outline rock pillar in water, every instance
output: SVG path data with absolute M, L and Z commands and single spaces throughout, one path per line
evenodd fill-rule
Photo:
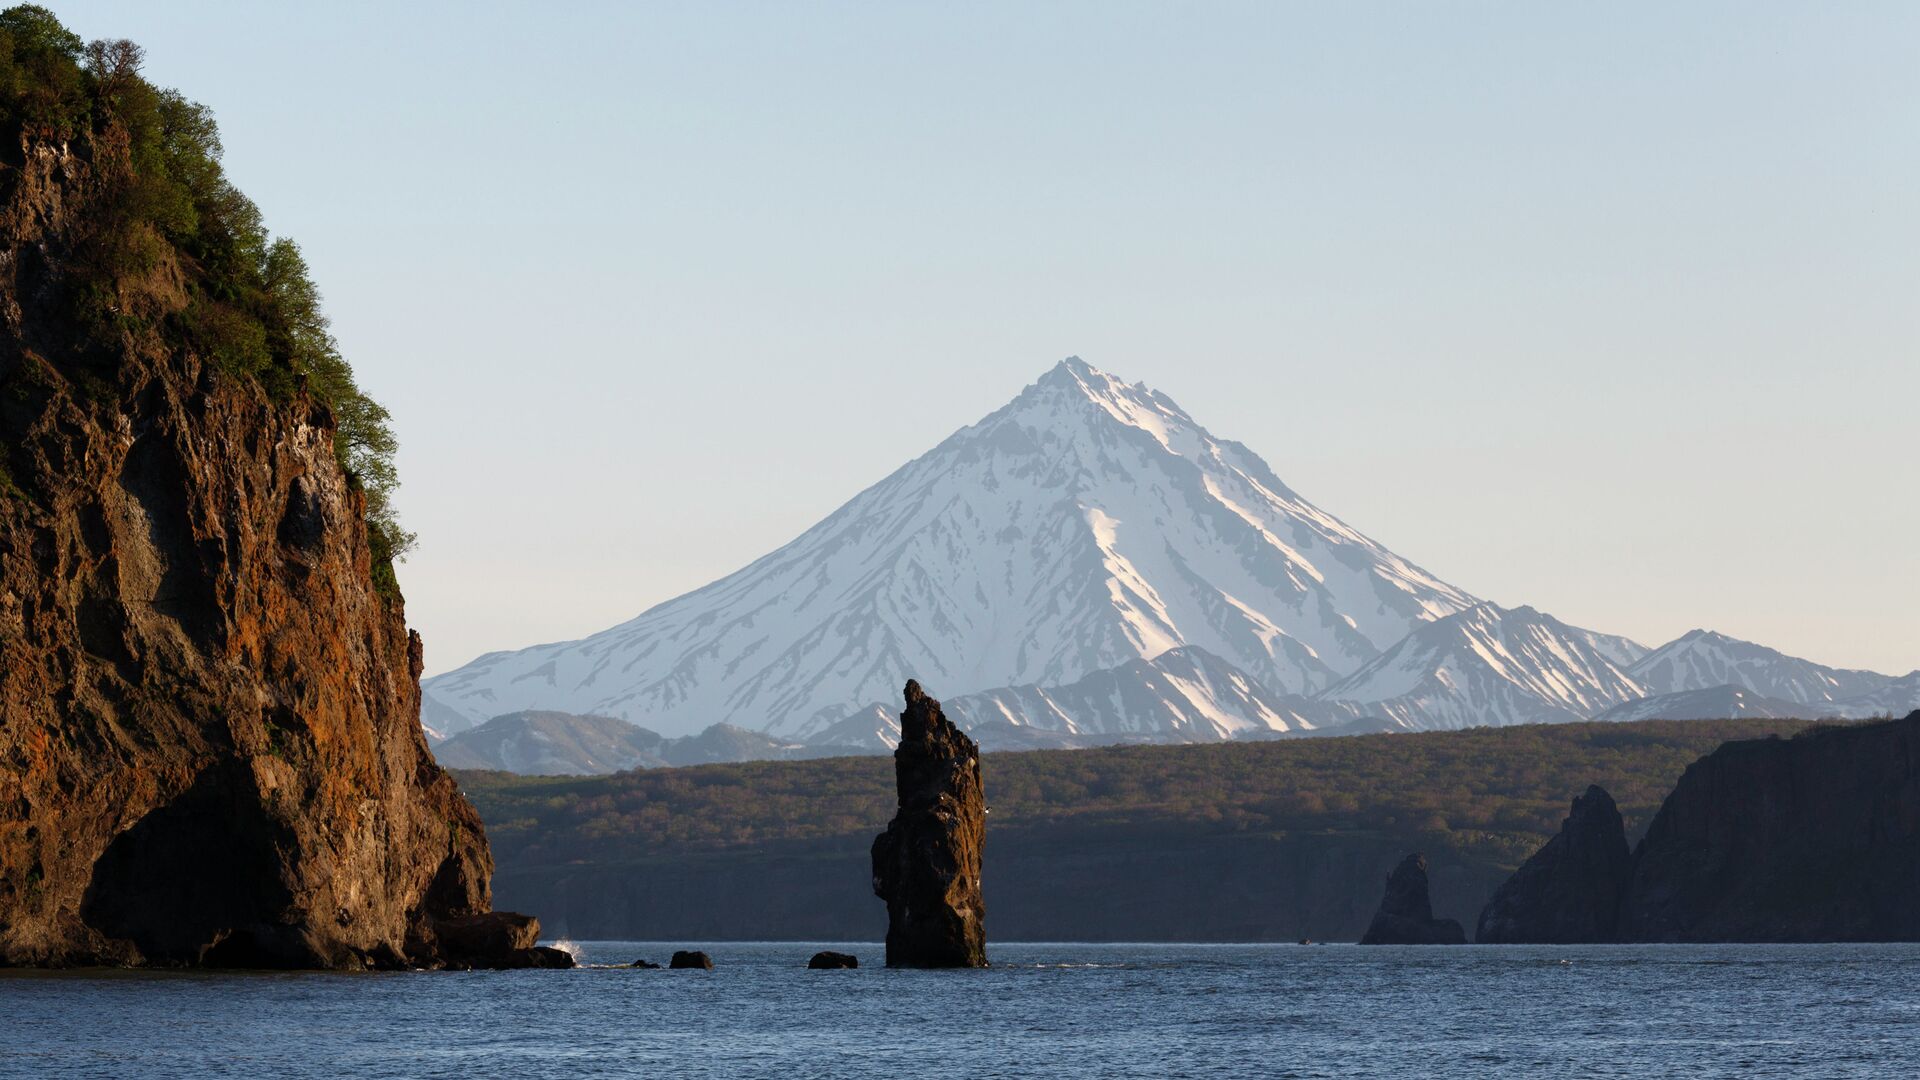
M 1416 945 L 1465 943 L 1464 931 L 1456 920 L 1433 918 L 1430 901 L 1427 862 L 1424 855 L 1416 853 L 1407 856 L 1389 876 L 1381 905 L 1360 944 L 1364 945 L 1383 944 Z
M 899 807 L 887 830 L 876 838 L 872 850 L 874 891 L 887 904 L 889 920 L 885 949 L 887 967 L 986 967 L 981 869 L 985 808 L 977 745 L 942 714 L 939 702 L 925 694 L 915 680 L 905 684 L 901 740 L 894 754 Z
M 1559 833 L 1522 865 L 1509 880 L 1496 891 L 1479 918 L 1475 941 L 1488 943 L 1569 944 L 1612 942 L 1620 902 L 1633 868 L 1621 814 L 1606 790 L 1592 785 L 1583 796 L 1575 799 Z

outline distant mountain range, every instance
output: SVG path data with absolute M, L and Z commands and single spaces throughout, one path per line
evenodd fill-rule
M 436 759 L 446 768 L 493 769 L 529 775 L 577 775 L 608 774 L 625 770 L 753 760 L 789 760 L 869 752 L 861 747 L 812 746 L 780 741 L 760 733 L 725 724 L 715 724 L 699 734 L 673 738 L 609 717 L 542 711 L 525 711 L 502 715 L 443 742 L 435 748 Z
M 1897 715 L 1920 705 L 1920 672 L 1902 678 L 1826 667 L 1700 629 L 1656 649 L 1567 624 L 1529 607 L 1500 608 L 1439 579 L 1291 491 L 1249 448 L 1209 433 L 1161 392 L 1120 381 L 1075 358 L 1062 362 L 1003 407 L 887 477 L 793 541 L 735 573 L 589 638 L 488 655 L 425 682 L 422 721 L 431 737 L 472 767 L 591 772 L 672 762 L 655 745 L 731 731 L 712 752 L 769 758 L 817 749 L 882 751 L 893 743 L 900 686 L 918 677 L 987 748 L 1205 741 L 1689 714 L 1724 705 L 1735 715 Z M 646 730 L 638 741 L 609 722 Z

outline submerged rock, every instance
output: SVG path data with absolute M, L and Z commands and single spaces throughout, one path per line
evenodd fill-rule
M 833 969 L 852 969 L 858 967 L 858 959 L 853 955 L 832 951 L 820 951 L 810 958 L 807 967 L 812 970 Z
M 630 966 L 637 969 L 651 969 L 658 970 L 662 965 L 643 959 L 636 959 Z
M 982 967 L 986 965 L 981 867 L 985 809 L 977 746 L 942 714 L 938 701 L 926 695 L 915 680 L 905 684 L 901 740 L 894 754 L 899 808 L 886 831 L 877 837 L 872 847 L 873 891 L 888 904 L 887 967 Z
M 1388 877 L 1382 902 L 1360 944 L 1365 945 L 1436 945 L 1465 943 L 1464 931 L 1457 921 L 1450 919 L 1435 919 L 1431 911 L 1427 861 L 1424 855 L 1417 853 L 1407 856 Z
M 1480 915 L 1475 940 L 1481 943 L 1569 944 L 1606 942 L 1613 940 L 1620 901 L 1633 866 L 1622 819 L 1612 797 L 1599 786 L 1590 786 L 1585 794 L 1575 799 L 1559 833 L 1522 865 L 1494 894 Z
M 672 969 L 689 969 L 712 970 L 714 966 L 712 959 L 704 951 L 676 951 L 671 957 L 668 967 Z
M 1791 738 L 1729 742 L 1692 764 L 1663 803 L 1636 852 L 1615 935 L 1616 940 L 1642 942 L 1920 941 L 1920 710 L 1901 720 L 1811 729 Z

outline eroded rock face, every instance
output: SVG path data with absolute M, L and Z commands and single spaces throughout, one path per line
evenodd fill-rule
M 1575 944 L 1613 941 L 1619 904 L 1633 866 L 1621 815 L 1608 792 L 1592 785 L 1583 796 L 1576 798 L 1559 832 L 1497 890 L 1481 913 L 1475 939 L 1481 943 Z
M 107 331 L 77 323 L 70 266 L 95 217 L 103 146 L 81 149 L 24 139 L 0 155 L 0 619 L 0 965 L 148 964 L 325 967 L 554 962 L 529 952 L 533 921 L 507 931 L 508 953 L 484 956 L 456 945 L 489 910 L 492 864 L 480 819 L 431 756 L 418 725 L 421 642 L 407 630 L 400 600 L 375 592 L 362 497 L 335 464 L 331 413 L 298 389 L 273 398 L 254 380 L 225 374 L 211 358 L 170 347 L 161 330 L 186 310 L 188 272 L 166 255 L 140 279 L 121 283 L 122 323 Z
M 1383 900 L 1360 944 L 1365 945 L 1412 945 L 1461 944 L 1465 942 L 1464 931 L 1457 921 L 1450 919 L 1435 919 L 1432 914 L 1429 889 L 1427 860 L 1423 854 L 1415 853 L 1407 856 L 1388 877 Z
M 1616 931 L 1617 940 L 1655 942 L 1920 941 L 1920 748 L 1920 711 L 1901 720 L 1813 729 L 1792 738 L 1728 742 L 1690 766 L 1660 809 L 1636 852 Z
M 901 741 L 894 753 L 899 807 L 887 830 L 876 838 L 872 850 L 874 892 L 888 904 L 887 967 L 982 967 L 986 965 L 981 869 L 985 808 L 977 745 L 942 715 L 939 702 L 925 694 L 915 680 L 905 685 Z

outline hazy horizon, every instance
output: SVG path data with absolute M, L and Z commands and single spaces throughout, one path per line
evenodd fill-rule
M 1920 459 L 1909 432 L 1920 385 L 1916 308 L 1920 73 L 1909 61 L 1920 10 L 1895 4 L 1826 9 L 1744 4 L 1579 9 L 1086 5 L 926 8 L 437 4 L 308 8 L 108 2 L 49 5 L 83 37 L 131 37 L 148 48 L 148 77 L 214 109 L 232 177 L 307 254 L 346 355 L 396 420 L 404 518 L 422 541 L 399 575 L 434 674 L 487 652 L 586 636 L 746 565 L 1016 393 L 1067 354 L 1166 393 L 1218 436 L 1243 442 L 1304 496 L 1460 589 L 1654 645 L 1701 626 L 1827 664 L 1901 674 L 1920 666 Z

